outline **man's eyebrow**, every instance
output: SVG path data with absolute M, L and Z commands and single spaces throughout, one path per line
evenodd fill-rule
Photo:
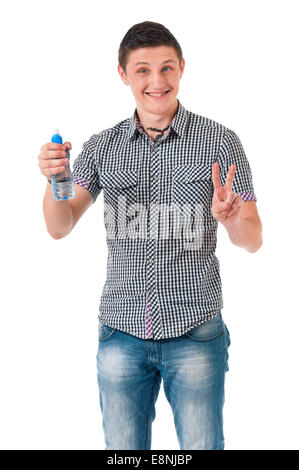
M 163 61 L 161 65 L 165 64 L 166 63 L 171 62 L 175 63 L 176 62 L 172 59 L 167 59 Z M 140 65 L 151 65 L 147 62 L 142 62 L 140 61 L 136 63 L 135 66 Z

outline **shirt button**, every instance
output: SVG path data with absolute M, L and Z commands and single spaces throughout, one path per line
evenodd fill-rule
M 150 288 L 148 289 L 148 293 L 152 293 L 154 290 L 153 286 L 152 288 Z
M 158 175 L 153 175 L 152 178 L 153 181 L 156 181 L 158 179 Z

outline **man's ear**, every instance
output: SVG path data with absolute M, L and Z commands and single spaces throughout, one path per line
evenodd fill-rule
M 119 64 L 118 65 L 118 72 L 121 78 L 124 83 L 124 84 L 129 85 L 129 83 L 125 72 Z
M 180 77 L 181 79 L 184 71 L 185 65 L 185 60 L 186 59 L 182 58 L 182 62 L 180 72 Z

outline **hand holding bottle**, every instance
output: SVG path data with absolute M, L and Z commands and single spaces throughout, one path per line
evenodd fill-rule
M 63 143 L 62 137 L 57 129 L 52 137 L 51 142 L 41 148 L 41 154 L 39 155 L 41 172 L 48 178 L 50 175 L 52 186 L 53 196 L 55 200 L 59 201 L 69 199 L 73 199 L 75 196 L 75 192 L 74 183 L 69 164 L 69 157 L 70 159 L 69 151 L 71 148 L 71 143 Z M 49 167 L 49 163 L 54 158 L 54 166 L 51 162 L 51 167 Z M 44 154 L 46 158 L 41 158 Z M 44 160 L 47 160 L 46 164 Z
M 54 174 L 61 173 L 69 163 L 69 159 L 66 152 L 72 149 L 72 146 L 70 142 L 66 142 L 63 144 L 49 142 L 42 146 L 40 150 L 40 154 L 38 156 L 40 172 L 48 179 Z

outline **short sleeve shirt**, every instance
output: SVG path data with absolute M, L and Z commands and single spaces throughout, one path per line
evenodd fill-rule
M 244 201 L 256 201 L 250 165 L 237 134 L 220 123 L 186 110 L 178 100 L 177 111 L 167 132 L 154 141 L 145 133 L 139 121 L 136 108 L 131 117 L 120 122 L 114 126 L 91 136 L 73 163 L 73 181 L 89 191 L 95 201 L 103 190 L 104 202 L 104 220 L 108 253 L 107 266 L 107 276 L 100 298 L 99 317 L 104 324 L 141 338 L 157 340 L 181 336 L 194 327 L 218 315 L 223 307 L 222 287 L 218 259 L 216 255 L 217 231 L 218 223 L 212 215 L 211 208 L 213 195 L 212 168 L 214 162 L 218 162 L 221 182 L 224 186 L 230 165 L 236 164 L 232 190 L 241 196 Z

